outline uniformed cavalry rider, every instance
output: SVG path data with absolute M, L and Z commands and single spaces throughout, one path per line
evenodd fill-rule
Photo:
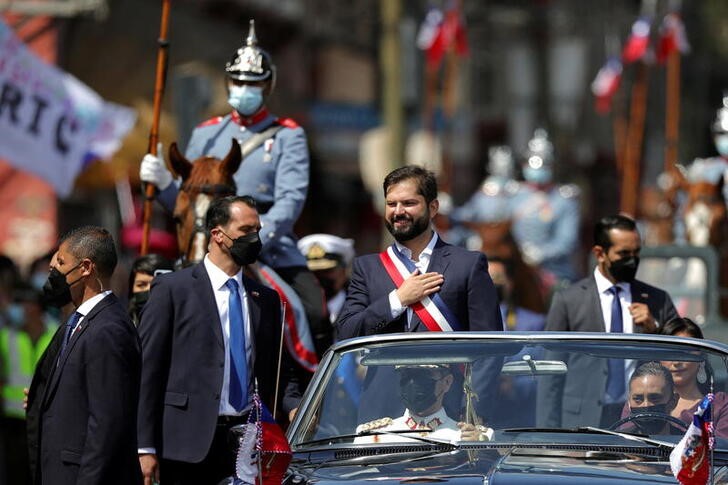
M 529 142 L 522 165 L 524 183 L 520 184 L 517 191 L 511 199 L 513 223 L 512 229 L 525 261 L 540 268 L 543 280 L 547 281 L 547 289 L 560 282 L 574 281 L 577 275 L 572 257 L 577 248 L 580 220 L 579 201 L 578 203 L 579 189 L 573 185 L 558 185 L 553 183 L 554 151 L 546 130 L 537 129 Z
M 309 181 L 309 157 L 306 137 L 303 128 L 290 118 L 279 118 L 268 111 L 265 102 L 275 87 L 276 71 L 269 54 L 258 46 L 253 21 L 251 19 L 249 33 L 244 45 L 239 48 L 225 67 L 228 102 L 233 109 L 230 114 L 213 118 L 202 123 L 193 131 L 185 155 L 191 162 L 206 154 L 222 159 L 229 152 L 231 139 L 239 140 L 244 157 L 243 162 L 234 176 L 238 195 L 250 195 L 256 199 L 262 225 L 260 236 L 263 248 L 259 259 L 277 271 L 284 280 L 292 286 L 303 302 L 319 355 L 330 345 L 332 331 L 327 316 L 321 289 L 315 277 L 306 267 L 306 260 L 297 248 L 293 227 L 301 212 L 306 198 Z M 160 190 L 158 198 L 166 208 L 173 209 L 178 191 L 178 187 L 162 158 L 147 154 L 141 163 L 140 176 L 142 181 L 155 184 Z

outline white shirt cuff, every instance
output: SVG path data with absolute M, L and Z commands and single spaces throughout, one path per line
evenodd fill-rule
M 390 305 L 391 315 L 393 319 L 397 318 L 407 309 L 402 304 L 396 292 L 396 290 L 392 290 L 389 294 L 389 301 Z
M 139 447 L 138 452 L 139 455 L 144 454 L 152 454 L 156 455 L 156 449 L 154 448 L 140 448 Z

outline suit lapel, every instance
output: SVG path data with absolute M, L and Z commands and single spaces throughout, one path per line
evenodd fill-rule
M 203 313 L 203 319 L 206 325 L 210 325 L 213 333 L 220 347 L 224 349 L 224 344 L 222 332 L 222 326 L 211 282 L 203 263 L 201 262 L 194 267 L 192 273 L 192 277 L 201 281 L 197 287 L 200 288 L 199 294 L 200 302 L 199 308 Z
M 601 303 L 595 279 L 592 274 L 585 282 L 583 287 L 585 291 L 585 300 L 587 303 L 584 307 L 588 313 L 586 321 L 589 322 L 599 322 L 598 324 L 594 323 L 593 329 L 585 329 L 585 331 L 593 331 L 606 332 L 606 322 L 604 322 L 604 318 L 601 306 Z
M 438 236 L 438 239 L 434 248 L 427 272 L 437 272 L 441 274 L 444 274 L 450 262 L 449 256 L 450 254 L 450 245 L 446 243 Z
M 260 294 L 256 289 L 252 287 L 252 283 L 245 275 L 243 278 L 243 285 L 246 291 L 251 330 L 252 335 L 258 335 L 260 324 L 261 309 Z
M 104 309 L 118 300 L 113 294 L 109 294 L 93 307 L 89 313 L 84 317 L 70 337 L 68 344 L 65 350 L 54 365 L 54 369 L 52 372 L 50 381 L 46 389 L 43 402 L 45 403 L 54 393 L 65 365 L 69 357 L 72 353 L 77 343 L 82 337 L 86 331 L 93 323 L 95 317 Z M 62 330 L 61 334 L 66 334 Z

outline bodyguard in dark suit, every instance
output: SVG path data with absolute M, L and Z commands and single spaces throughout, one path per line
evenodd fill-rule
M 117 260 L 113 239 L 105 229 L 96 227 L 81 227 L 64 237 L 54 258 L 44 292 L 49 301 L 59 307 L 72 302 L 75 308 L 66 325 L 60 328 L 39 365 L 29 393 L 29 409 L 39 429 L 39 435 L 34 434 L 31 450 L 37 463 L 36 483 L 51 484 L 142 484 L 142 479 L 136 453 L 136 405 L 139 395 L 141 352 L 137 333 L 120 302 L 107 288 Z
M 410 307 L 426 297 L 438 295 L 464 330 L 503 330 L 496 292 L 488 272 L 486 255 L 447 244 L 432 230 L 431 221 L 438 212 L 437 187 L 435 177 L 431 172 L 415 166 L 406 166 L 393 171 L 385 178 L 383 186 L 385 197 L 385 225 L 396 241 L 394 247 L 414 264 L 416 268 L 398 288 L 383 265 L 378 254 L 365 255 L 354 260 L 352 275 L 345 303 L 337 322 L 338 339 L 357 336 L 406 331 L 428 331 L 426 327 Z
M 632 219 L 620 215 L 602 218 L 595 226 L 593 253 L 598 263 L 593 274 L 554 296 L 547 318 L 546 331 L 653 333 L 661 325 L 678 315 L 671 299 L 666 292 L 635 279 L 641 246 L 640 236 Z M 538 406 L 538 421 L 540 425 L 570 427 L 590 424 L 608 426 L 619 418 L 625 400 L 630 368 L 610 369 L 606 361 L 580 356 L 578 361 L 568 363 L 569 374 L 557 378 L 543 379 L 539 396 L 543 403 Z
M 276 293 L 242 275 L 242 266 L 254 262 L 260 250 L 258 234 L 261 225 L 253 198 L 245 196 L 215 199 L 207 212 L 206 228 L 210 239 L 208 253 L 201 264 L 154 279 L 148 303 L 143 311 L 139 328 L 143 350 L 143 372 L 138 424 L 140 461 L 147 484 L 156 476 L 164 484 L 216 484 L 234 471 L 234 456 L 228 442 L 228 431 L 231 426 L 246 422 L 252 399 L 254 380 L 264 403 L 273 410 L 281 326 L 280 301 Z M 291 376 L 291 359 L 284 359 L 280 386 L 284 412 L 297 406 L 296 384 Z

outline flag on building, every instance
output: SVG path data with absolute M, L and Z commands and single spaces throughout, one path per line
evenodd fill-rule
M 710 451 L 713 446 L 713 423 L 711 417 L 711 409 L 714 396 L 712 393 L 705 396 L 693 416 L 693 420 L 681 441 L 676 445 L 670 455 L 670 463 L 673 474 L 681 485 L 707 485 L 710 475 Z
M 104 100 L 94 91 L 70 74 L 43 61 L 20 41 L 11 28 L 0 20 L 0 156 L 16 168 L 35 174 L 52 185 L 58 196 L 64 197 L 70 194 L 77 176 L 87 164 L 96 159 L 109 159 L 121 145 L 121 141 L 135 123 L 136 115 L 133 110 Z
M 679 14 L 674 12 L 666 15 L 663 20 L 660 29 L 660 35 L 656 54 L 658 62 L 664 63 L 673 52 L 677 52 L 684 54 L 689 52 L 690 48 L 685 31 L 685 27 Z
M 621 61 L 616 57 L 610 57 L 600 69 L 591 85 L 592 92 L 595 97 L 595 108 L 598 113 L 604 114 L 610 111 L 612 100 L 618 90 L 620 83 L 623 69 Z
M 650 33 L 651 28 L 650 21 L 647 17 L 641 17 L 636 20 L 632 26 L 630 35 L 625 44 L 623 49 L 622 56 L 624 63 L 631 63 L 643 59 L 648 50 Z
M 291 449 L 284 434 L 256 392 L 253 397 L 253 405 L 248 423 L 239 427 L 239 446 L 236 459 L 235 484 L 280 485 L 292 457 Z

